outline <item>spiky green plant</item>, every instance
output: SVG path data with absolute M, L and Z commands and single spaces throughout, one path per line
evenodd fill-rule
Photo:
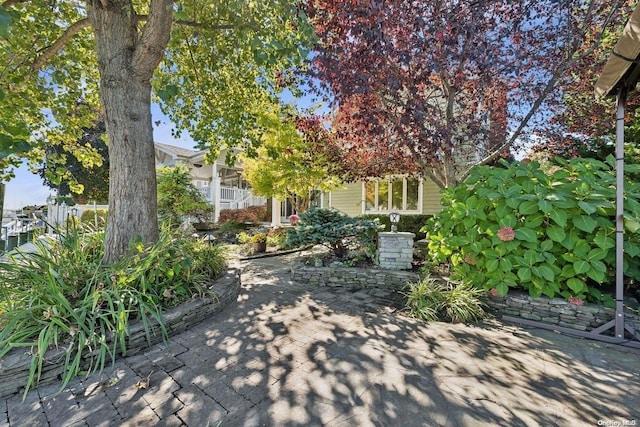
M 58 240 L 41 240 L 36 242 L 37 252 L 29 254 L 19 252 L 0 265 L 4 273 L 0 279 L 0 358 L 15 348 L 28 348 L 32 358 L 25 393 L 39 381 L 45 359 L 53 354 L 64 359 L 63 387 L 82 370 L 88 373 L 102 370 L 109 359 L 113 362 L 118 353 L 126 354 L 129 321 L 135 319 L 142 321 L 148 340 L 151 340 L 152 318 L 159 324 L 162 334 L 166 337 L 161 308 L 175 305 L 193 296 L 206 293 L 211 280 L 223 270 L 225 265 L 221 249 L 201 242 L 192 241 L 163 230 L 157 244 L 147 247 L 139 241 L 132 243 L 129 255 L 114 265 L 101 265 L 103 233 L 83 233 L 71 226 Z
M 424 321 L 448 320 L 454 322 L 462 322 L 477 321 L 484 317 L 485 313 L 480 297 L 486 292 L 463 283 L 459 284 L 449 281 L 432 277 L 426 277 L 419 282 L 409 284 L 405 293 L 407 297 L 406 309 L 409 315 Z

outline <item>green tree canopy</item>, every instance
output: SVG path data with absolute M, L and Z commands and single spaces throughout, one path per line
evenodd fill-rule
M 46 146 L 45 151 L 45 156 L 42 164 L 38 171 L 44 182 L 49 188 L 56 189 L 59 196 L 70 196 L 75 203 L 87 203 L 93 201 L 103 204 L 108 202 L 109 164 L 108 148 L 104 140 L 106 131 L 104 122 L 101 118 L 93 127 L 85 129 L 78 146 L 84 145 L 87 150 L 95 151 L 95 156 L 82 156 L 80 161 L 77 156 L 65 151 L 64 145 L 59 144 Z
M 262 144 L 255 157 L 243 156 L 245 178 L 251 185 L 254 193 L 264 197 L 274 197 L 280 200 L 289 200 L 297 212 L 304 212 L 315 198 L 318 191 L 323 192 L 334 190 L 340 186 L 340 179 L 335 174 L 334 168 L 323 149 L 329 133 L 317 126 L 307 126 L 303 134 L 303 125 L 297 126 L 297 123 L 307 123 L 313 119 L 296 120 L 292 117 L 286 119 L 278 108 L 270 111 L 263 111 L 259 116 L 259 122 L 265 130 L 262 136 Z
M 261 142 L 257 106 L 277 102 L 278 78 L 282 72 L 298 65 L 307 57 L 309 41 L 315 36 L 296 0 L 212 0 L 200 1 L 144 0 L 89 0 L 81 2 L 70 0 L 6 0 L 1 4 L 0 31 L 8 32 L 8 37 L 0 39 L 0 110 L 4 112 L 0 125 L 0 148 L 3 153 L 15 152 L 35 159 L 42 158 L 48 145 L 61 144 L 81 156 L 95 154 L 77 145 L 83 130 L 91 125 L 97 111 L 104 112 L 108 140 L 110 164 L 109 216 L 105 241 L 105 262 L 114 262 L 125 253 L 130 239 L 138 235 L 145 242 L 155 241 L 158 235 L 155 166 L 150 103 L 155 99 L 176 125 L 175 134 L 187 129 L 202 148 L 209 147 L 213 156 L 222 145 L 250 147 Z

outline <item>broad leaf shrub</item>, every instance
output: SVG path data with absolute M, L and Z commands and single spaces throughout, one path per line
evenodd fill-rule
M 376 220 L 370 220 L 362 218 L 352 218 L 336 210 L 322 209 L 312 207 L 300 215 L 300 220 L 297 226 L 288 229 L 286 247 L 297 247 L 312 244 L 321 244 L 327 246 L 338 258 L 344 258 L 350 249 L 375 248 L 377 233 L 385 228 Z
M 59 349 L 65 362 L 61 388 L 82 371 L 93 372 L 102 370 L 109 359 L 113 360 L 118 353 L 126 354 L 129 321 L 133 319 L 141 319 L 150 338 L 150 319 L 157 319 L 163 330 L 162 309 L 207 292 L 211 279 L 223 271 L 225 264 L 221 248 L 204 242 L 191 240 L 164 230 L 156 244 L 147 247 L 137 240 L 132 243 L 129 253 L 118 264 L 102 265 L 104 233 L 82 233 L 72 228 L 57 240 L 36 241 L 37 252 L 33 254 L 18 253 L 8 260 L 0 263 L 3 273 L 0 279 L 0 358 L 15 348 L 23 348 L 33 356 L 25 393 L 39 381 L 47 350 Z
M 486 289 L 495 289 L 499 295 L 505 295 L 510 288 L 524 289 L 532 296 L 557 296 L 602 301 L 603 296 L 599 287 L 614 280 L 612 273 L 615 267 L 615 181 L 614 160 L 611 156 L 606 163 L 592 159 L 555 160 L 558 165 L 544 172 L 538 162 L 506 164 L 501 167 L 480 166 L 474 169 L 468 179 L 462 185 L 444 191 L 443 204 L 446 208 L 425 225 L 431 259 L 434 264 L 450 263 L 452 277 Z M 639 261 L 640 241 L 638 234 L 640 210 L 638 183 L 625 182 L 625 251 L 624 270 L 627 281 L 633 284 L 640 279 Z

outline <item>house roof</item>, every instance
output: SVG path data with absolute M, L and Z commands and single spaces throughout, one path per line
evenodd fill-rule
M 159 143 L 156 142 L 155 145 L 158 148 L 174 156 L 179 157 L 189 158 L 197 155 L 201 153 L 201 151 L 198 151 L 184 148 L 167 144 Z
M 161 164 L 167 164 L 167 161 L 174 162 L 180 160 L 196 163 L 205 163 L 205 156 L 210 152 L 207 150 L 202 150 L 198 151 L 156 142 L 155 144 L 156 152 L 156 161 Z M 226 164 L 227 147 L 221 147 L 216 163 L 219 165 L 223 165 L 228 167 Z M 236 147 L 237 148 L 232 148 L 234 154 L 239 154 L 242 150 Z M 241 160 L 236 160 L 237 166 L 241 165 Z
M 601 97 L 615 95 L 621 87 L 634 88 L 640 75 L 640 69 L 638 60 L 640 59 L 640 7 L 637 7 L 631 15 L 627 23 L 624 28 L 623 32 L 602 72 L 602 73 L 596 84 L 595 90 L 596 96 Z

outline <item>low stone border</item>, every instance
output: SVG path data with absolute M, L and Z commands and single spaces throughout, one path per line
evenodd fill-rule
M 171 336 L 181 332 L 220 312 L 231 303 L 236 300 L 240 290 L 240 270 L 231 267 L 224 275 L 214 281 L 210 288 L 217 296 L 193 299 L 163 313 L 167 334 Z M 31 357 L 27 354 L 27 349 L 15 349 L 0 360 L 0 398 L 5 398 L 20 392 L 26 385 L 31 361 Z M 136 354 L 163 340 L 161 329 L 156 321 L 152 321 L 152 329 L 149 344 L 142 322 L 134 319 L 130 325 L 127 346 L 127 356 Z M 50 350 L 43 365 L 39 386 L 58 382 L 64 369 L 64 361 L 65 353 L 61 350 Z
M 419 274 L 412 272 L 404 271 L 386 270 L 375 268 L 368 269 L 344 267 L 316 267 L 305 262 L 313 263 L 313 259 L 307 258 L 294 261 L 291 268 L 291 278 L 296 281 L 313 285 L 336 287 L 345 287 L 357 289 L 368 288 L 385 288 L 389 289 L 400 290 L 409 282 L 418 282 L 420 278 Z
M 511 291 L 504 297 L 487 297 L 485 301 L 493 313 L 500 317 L 504 315 L 542 322 L 547 324 L 556 325 L 582 331 L 590 331 L 606 323 L 614 318 L 615 309 L 593 304 L 578 305 L 572 304 L 561 298 L 533 297 L 521 291 Z M 640 327 L 640 316 L 626 307 L 624 316 Z
M 604 324 L 613 319 L 615 310 L 600 305 L 586 304 L 582 306 L 571 304 L 567 301 L 559 298 L 533 297 L 522 291 L 511 291 L 506 297 L 486 297 L 484 300 L 490 312 L 500 318 L 504 315 L 517 317 L 570 328 L 581 331 L 590 331 Z M 334 287 L 365 288 L 383 288 L 401 290 L 407 283 L 420 281 L 420 277 L 417 273 L 402 271 L 340 267 L 316 267 L 312 265 L 313 259 L 306 258 L 294 262 L 291 269 L 292 280 L 313 285 Z M 628 307 L 625 311 L 625 317 L 636 324 L 636 328 L 640 328 L 640 316 Z

